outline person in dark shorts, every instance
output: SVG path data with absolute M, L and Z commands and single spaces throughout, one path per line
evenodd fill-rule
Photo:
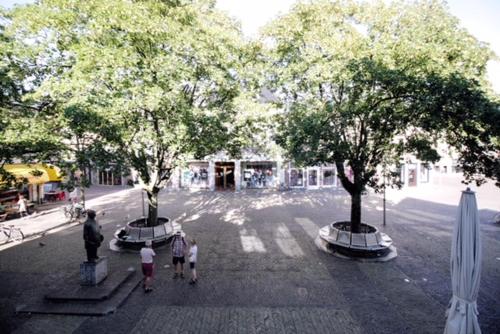
M 177 231 L 171 244 L 173 260 L 173 264 L 175 268 L 175 272 L 173 277 L 174 279 L 178 277 L 184 278 L 183 267 L 185 260 L 185 253 L 187 245 L 181 231 Z
M 152 247 L 152 240 L 147 240 L 144 247 L 141 249 L 140 253 L 142 266 L 142 270 L 144 277 L 144 283 L 143 287 L 145 292 L 149 292 L 152 291 L 151 284 L 152 286 L 154 263 L 153 259 L 156 255 Z

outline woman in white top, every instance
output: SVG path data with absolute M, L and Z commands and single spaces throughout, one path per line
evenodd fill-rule
M 189 252 L 189 260 L 192 277 L 189 283 L 190 284 L 195 284 L 197 281 L 197 275 L 195 265 L 197 261 L 197 254 L 198 250 L 197 248 L 196 241 L 193 237 L 190 241 L 191 246 Z
M 145 247 L 141 249 L 140 253 L 142 265 L 142 270 L 144 277 L 144 283 L 143 287 L 145 292 L 151 292 L 153 288 L 151 288 L 153 276 L 153 270 L 154 266 L 153 259 L 156 254 L 152 248 L 152 241 L 148 239 L 145 243 Z

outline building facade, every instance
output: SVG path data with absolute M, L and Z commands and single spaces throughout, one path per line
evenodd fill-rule
M 238 191 L 254 189 L 274 189 L 278 190 L 291 189 L 320 189 L 329 188 L 333 189 L 342 188 L 337 172 L 336 166 L 332 164 L 317 166 L 299 167 L 278 157 L 253 154 L 245 154 L 239 159 L 232 159 L 222 152 L 202 160 L 190 160 L 182 167 L 176 169 L 166 188 L 220 191 Z M 424 184 L 431 183 L 433 174 L 436 169 L 415 159 L 410 156 L 403 159 L 399 172 L 403 187 L 414 187 Z M 133 170 L 126 176 L 110 168 L 102 170 L 94 170 L 92 174 L 92 183 L 97 185 L 126 186 L 137 182 L 137 174 Z M 346 171 L 348 177 L 353 176 L 347 166 Z

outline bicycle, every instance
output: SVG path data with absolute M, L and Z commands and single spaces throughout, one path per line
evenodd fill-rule
M 62 207 L 63 212 L 66 218 L 68 218 L 70 222 L 71 221 L 77 220 L 82 217 L 86 217 L 87 212 L 83 206 L 84 205 L 82 205 L 78 203 L 76 204 L 70 204 Z
M 18 242 L 23 241 L 25 237 L 23 233 L 20 228 L 15 227 L 15 225 L 9 225 L 9 227 L 4 226 L 4 224 L 0 223 L 0 244 L 3 244 L 11 241 Z

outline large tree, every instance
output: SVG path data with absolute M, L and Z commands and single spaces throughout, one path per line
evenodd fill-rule
M 107 170 L 112 167 L 115 174 L 128 173 L 126 160 L 120 152 L 120 148 L 116 147 L 115 143 L 120 140 L 119 135 L 119 130 L 116 125 L 110 122 L 102 115 L 92 110 L 92 106 L 76 105 L 66 105 L 63 110 L 58 110 L 58 117 L 57 122 L 58 132 L 58 136 L 63 144 L 61 149 L 64 153 L 58 162 L 58 166 L 70 172 L 64 187 L 70 191 L 75 188 L 79 188 L 82 192 L 81 199 L 85 206 L 85 189 L 91 185 L 92 173 L 93 169 Z
M 35 97 L 49 96 L 63 110 L 76 105 L 103 117 L 113 126 L 116 135 L 113 143 L 124 159 L 137 171 L 147 193 L 149 202 L 148 225 L 157 224 L 158 204 L 158 193 L 170 179 L 174 170 L 187 157 L 202 157 L 223 147 L 234 153 L 241 143 L 236 134 L 245 126 L 245 121 L 237 120 L 235 101 L 245 83 L 241 72 L 251 53 L 244 50 L 239 31 L 233 22 L 214 8 L 214 1 L 195 0 L 175 1 L 126 1 L 120 0 L 92 1 L 51 0 L 16 9 L 13 14 L 12 32 L 31 42 L 26 46 L 40 51 L 39 58 L 46 62 L 58 61 L 57 71 L 45 77 Z
M 459 26 L 457 19 L 450 15 L 444 4 L 439 1 L 393 2 L 377 2 L 331 1 L 324 0 L 297 4 L 289 13 L 278 18 L 266 28 L 265 37 L 271 48 L 271 62 L 269 82 L 281 99 L 285 111 L 280 120 L 281 125 L 277 140 L 296 163 L 306 165 L 335 163 L 341 183 L 351 197 L 351 230 L 359 233 L 361 224 L 361 196 L 366 186 L 379 187 L 380 168 L 384 165 L 397 165 L 405 153 L 413 154 L 422 161 L 433 162 L 440 158 L 435 147 L 441 139 L 455 147 L 460 154 L 460 162 L 469 181 L 478 175 L 474 172 L 479 171 L 489 177 L 499 177 L 498 134 L 499 109 L 489 96 L 485 77 L 486 63 L 493 55 L 490 50 Z M 352 171 L 352 178 L 348 178 L 347 165 Z
M 54 136 L 52 117 L 52 105 L 43 99 L 36 101 L 30 98 L 29 95 L 36 85 L 36 81 L 31 79 L 34 72 L 41 69 L 35 70 L 25 52 L 19 48 L 16 38 L 6 33 L 6 28 L 11 22 L 10 14 L 0 8 L 0 187 L 9 187 L 17 181 L 15 176 L 11 175 L 3 168 L 4 164 L 20 161 L 34 162 L 54 158 L 57 154 L 60 143 L 58 136 Z

